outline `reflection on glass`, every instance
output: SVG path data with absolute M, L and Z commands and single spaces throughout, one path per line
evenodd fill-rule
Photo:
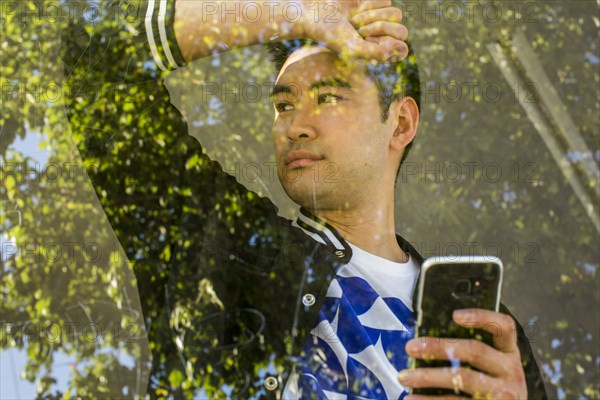
M 168 74 L 156 67 L 143 41 L 117 46 L 137 26 L 145 30 L 145 1 L 92 3 L 40 1 L 2 2 L 2 77 L 0 221 L 2 301 L 0 308 L 1 398 L 125 398 L 138 397 L 205 398 L 219 395 L 247 397 L 282 391 L 285 383 L 273 377 L 290 375 L 298 346 L 318 361 L 306 368 L 320 369 L 336 385 L 347 385 L 333 366 L 333 357 L 294 339 L 314 329 L 303 318 L 303 293 L 319 295 L 320 267 L 337 263 L 321 251 L 310 253 L 296 230 L 280 230 L 282 222 L 268 197 L 279 207 L 278 214 L 295 220 L 298 212 L 279 184 L 270 136 L 273 118 L 269 95 L 276 78 L 264 47 L 243 48 L 203 59 Z M 598 166 L 598 90 L 588 90 L 598 79 L 598 22 L 591 2 L 528 2 L 480 3 L 468 11 L 462 2 L 435 3 L 438 11 L 426 13 L 425 2 L 403 3 L 405 18 L 422 69 L 423 103 L 415 148 L 398 175 L 396 195 L 396 228 L 422 256 L 482 253 L 501 257 L 506 267 L 503 299 L 524 327 L 552 398 L 598 398 L 598 290 L 598 232 L 587 211 L 546 143 L 523 101 L 530 99 L 541 114 L 569 115 L 589 152 L 578 153 L 558 140 L 559 159 L 571 164 L 576 172 L 580 161 Z M 557 112 L 535 102 L 536 74 L 522 84 L 505 76 L 488 45 L 497 43 L 511 60 L 510 41 L 517 29 L 522 31 L 563 105 Z M 593 207 L 598 205 L 593 183 L 577 172 Z M 270 306 L 259 309 L 252 301 L 258 297 Z M 299 270 L 305 278 L 306 287 L 295 277 Z M 104 34 L 88 41 L 91 30 Z M 327 330 L 321 330 L 323 342 L 330 338 Z M 226 295 L 219 282 L 228 281 Z M 374 383 L 373 396 L 382 394 Z

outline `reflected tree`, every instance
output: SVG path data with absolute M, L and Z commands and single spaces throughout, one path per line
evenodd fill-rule
M 239 273 L 239 288 L 263 261 L 239 251 L 258 236 L 267 242 L 253 245 L 267 249 L 271 240 L 294 257 L 293 239 L 269 230 L 277 222 L 263 220 L 272 203 L 238 186 L 216 165 L 236 165 L 236 148 L 250 161 L 268 160 L 271 116 L 268 103 L 202 98 L 197 89 L 207 82 L 272 82 L 274 77 L 263 48 L 244 49 L 197 63 L 168 76 L 169 92 L 160 83 L 166 76 L 135 58 L 136 48 L 123 49 L 102 41 L 92 42 L 95 52 L 88 51 L 88 19 L 30 18 L 26 12 L 55 4 L 46 0 L 42 2 L 24 1 L 3 15 L 2 34 L 1 195 L 2 258 L 1 347 L 26 351 L 28 363 L 21 378 L 37 384 L 39 398 L 120 398 L 148 392 L 153 397 L 192 398 L 198 396 L 213 397 L 227 392 L 231 381 L 247 379 L 228 373 L 251 359 L 267 360 L 271 349 L 255 345 L 246 358 L 234 354 L 248 340 L 260 340 L 260 318 L 247 317 L 247 326 L 231 327 L 232 335 L 212 344 L 216 351 L 204 353 L 211 328 L 230 299 L 218 295 L 218 266 L 230 262 Z M 598 21 L 595 2 L 480 2 L 470 17 L 453 15 L 447 1 L 405 4 L 406 19 L 423 73 L 424 97 L 423 117 L 413 152 L 400 174 L 397 187 L 398 231 L 410 239 L 424 256 L 456 252 L 500 255 L 507 267 L 503 298 L 524 324 L 546 378 L 551 397 L 600 397 L 598 381 L 598 234 L 515 96 L 514 83 L 505 80 L 485 45 L 497 42 L 509 50 L 514 29 L 522 29 L 589 148 L 598 162 Z M 55 363 L 61 352 L 75 358 L 66 388 L 58 388 Z M 38 134 L 45 161 L 19 150 L 18 142 Z M 224 147 L 204 148 L 189 133 L 201 137 L 223 132 Z M 102 18 L 93 28 L 119 37 L 119 19 Z M 267 273 L 264 287 L 244 290 L 247 297 L 262 289 L 275 299 L 281 288 Z M 214 266 L 208 279 L 197 279 L 198 263 Z M 230 231 L 228 243 L 216 241 L 214 232 L 225 229 Z M 284 368 L 266 361 L 251 367 L 260 370 Z M 171 103 L 185 104 L 187 123 Z M 565 151 L 566 162 L 577 163 L 577 156 Z M 129 16 L 123 1 L 119 16 Z M 423 11 L 438 6 L 438 16 Z M 110 70 L 95 68 L 100 60 Z M 153 113 L 139 113 L 151 105 Z M 490 3 L 501 13 L 491 14 Z

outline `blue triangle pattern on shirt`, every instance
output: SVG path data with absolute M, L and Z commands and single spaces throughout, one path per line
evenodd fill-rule
M 400 299 L 396 298 L 382 298 L 383 300 L 390 309 L 398 318 L 408 330 L 412 332 L 414 329 L 415 322 L 414 319 L 414 314 Z
M 374 344 L 378 341 L 380 336 L 383 331 L 373 328 L 362 326 L 369 337 L 371 343 Z
M 320 310 L 319 315 L 318 321 L 320 322 L 324 320 L 328 321 L 330 324 L 334 319 L 337 311 L 339 307 L 339 303 L 340 299 L 338 298 L 334 298 L 326 297 Z
M 360 315 L 368 311 L 379 296 L 364 278 L 354 277 L 344 278 L 346 277 L 335 276 L 343 292 L 350 303 L 356 315 Z
M 313 384 L 305 381 L 310 378 L 315 380 L 318 375 L 318 382 L 323 390 L 341 393 L 345 393 L 347 389 L 346 375 L 338 358 L 329 345 L 325 341 L 315 337 L 316 340 L 309 340 L 304 348 L 306 356 L 311 362 L 302 366 L 302 374 L 299 378 L 299 386 L 303 385 Z
M 319 323 L 326 321 L 331 324 L 337 318 L 336 337 L 328 337 L 324 340 L 311 335 L 305 344 L 298 386 L 304 398 L 326 398 L 325 391 L 348 395 L 348 399 L 367 398 L 386 398 L 383 386 L 376 375 L 361 363 L 349 356 L 346 365 L 348 376 L 346 377 L 339 359 L 331 347 L 342 345 L 345 353 L 353 354 L 360 353 L 380 340 L 386 355 L 396 370 L 406 369 L 408 358 L 405 352 L 405 343 L 414 336 L 414 317 L 412 311 L 398 298 L 382 298 L 385 304 L 408 331 L 384 330 L 363 326 L 358 317 L 368 311 L 379 297 L 377 293 L 364 279 L 356 277 L 347 278 L 335 276 L 342 290 L 341 298 L 326 297 L 319 314 Z M 400 397 L 401 400 L 407 393 L 403 392 Z
M 354 309 L 346 297 L 344 295 L 340 300 L 338 315 L 338 323 L 337 334 L 341 342 L 348 353 L 359 353 L 367 347 L 372 344 L 370 339 L 365 329 L 359 320 L 357 315 Z
M 380 334 L 383 349 L 391 363 L 398 370 L 404 369 L 408 364 L 408 357 L 405 350 L 405 345 L 409 340 L 413 338 L 413 334 L 411 332 L 395 331 L 378 331 Z
M 380 399 L 386 398 L 385 391 L 378 378 L 367 368 L 362 364 L 356 360 L 349 358 L 347 363 L 348 373 L 348 394 L 353 394 L 364 398 L 373 399 L 373 398 Z
M 327 397 L 324 392 L 319 382 L 316 377 L 310 374 L 302 374 L 299 378 L 298 382 L 298 386 L 299 390 L 302 395 L 302 399 L 326 399 Z

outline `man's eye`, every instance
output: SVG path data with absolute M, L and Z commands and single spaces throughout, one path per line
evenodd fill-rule
M 322 93 L 324 94 L 319 94 L 318 98 L 318 102 L 319 104 L 324 103 L 338 103 L 342 98 L 341 96 L 330 93 Z
M 289 111 L 293 109 L 293 105 L 291 103 L 287 103 L 281 102 L 279 103 L 275 103 L 275 107 L 276 111 L 280 113 L 285 111 Z

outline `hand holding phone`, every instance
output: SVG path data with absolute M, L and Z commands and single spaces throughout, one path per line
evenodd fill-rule
M 400 383 L 411 390 L 412 394 L 463 396 L 472 396 L 477 398 L 528 399 L 527 385 L 520 352 L 516 339 L 516 322 L 511 316 L 498 312 L 502 278 L 502 264 L 499 259 L 488 257 L 460 257 L 455 259 L 434 258 L 426 261 L 422 268 L 415 307 L 417 318 L 416 337 L 406 344 L 407 354 L 415 360 L 413 368 L 401 371 L 398 377 Z
M 417 302 L 415 306 L 417 320 L 415 333 L 415 337 L 435 337 L 441 340 L 468 339 L 481 341 L 489 345 L 493 345 L 493 338 L 491 333 L 482 329 L 468 328 L 456 324 L 453 320 L 453 311 L 460 309 L 469 309 L 474 308 L 498 311 L 503 273 L 503 266 L 501 260 L 495 257 L 484 256 L 478 257 L 467 256 L 450 258 L 436 257 L 428 259 L 423 263 L 418 289 Z M 458 367 L 470 367 L 458 361 L 414 359 L 414 368 Z M 456 394 L 455 390 L 438 388 L 422 388 L 411 391 L 415 394 L 435 395 Z

